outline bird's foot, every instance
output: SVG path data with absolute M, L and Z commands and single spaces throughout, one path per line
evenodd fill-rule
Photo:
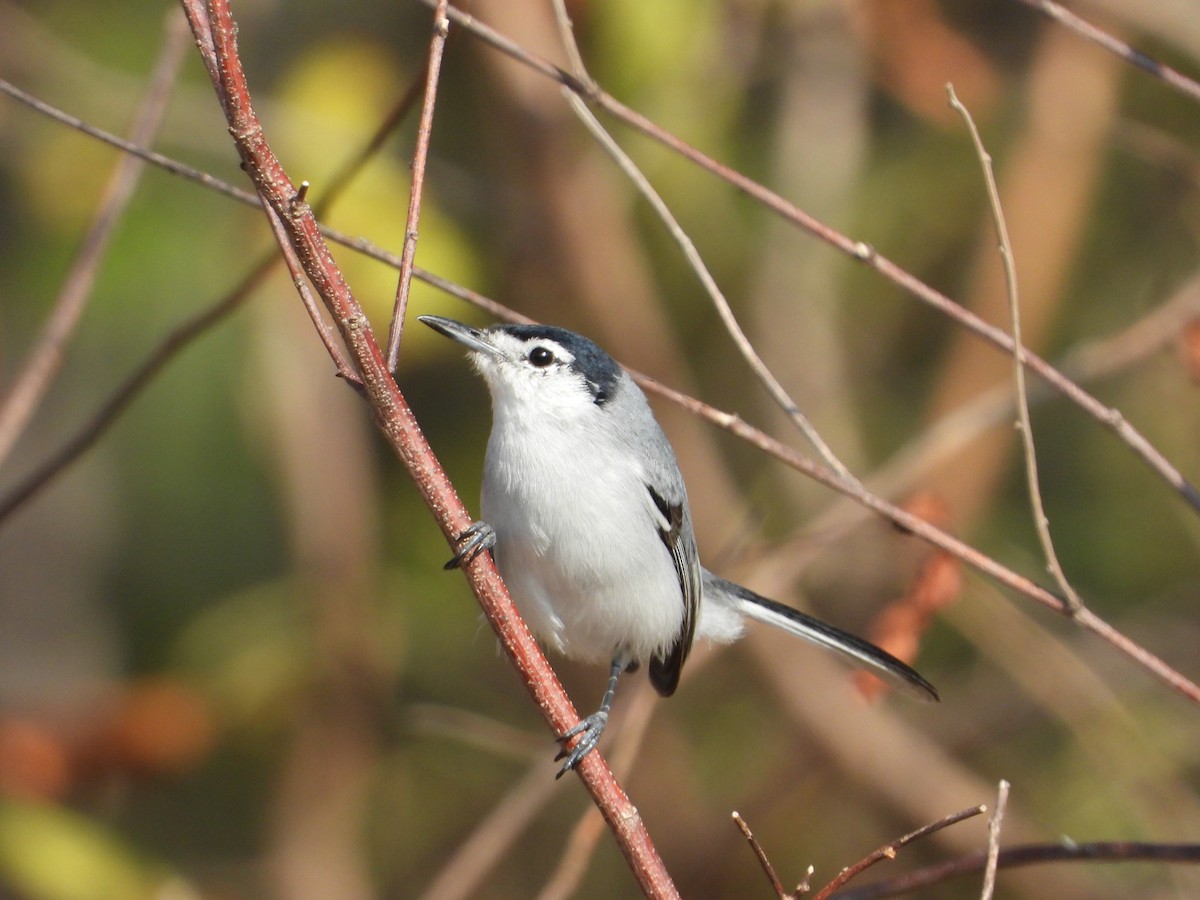
M 444 570 L 459 568 L 468 564 L 481 552 L 492 549 L 496 542 L 496 533 L 492 526 L 482 521 L 477 521 L 457 537 L 456 543 L 460 544 L 458 552 L 444 566 Z
M 608 711 L 601 710 L 586 717 L 557 739 L 564 744 L 577 735 L 580 737 L 570 750 L 565 746 L 554 759 L 565 760 L 555 778 L 560 778 L 566 773 L 574 769 L 581 760 L 596 747 L 605 729 L 608 719 Z

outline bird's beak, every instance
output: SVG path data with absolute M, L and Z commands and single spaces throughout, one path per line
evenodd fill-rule
M 419 321 L 443 335 L 464 345 L 470 350 L 479 352 L 491 357 L 500 357 L 500 352 L 489 340 L 485 331 L 444 317 L 427 315 L 418 317 Z

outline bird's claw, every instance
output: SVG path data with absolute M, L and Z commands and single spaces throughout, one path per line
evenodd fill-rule
M 496 532 L 487 522 L 477 521 L 455 539 L 460 546 L 458 551 L 444 566 L 444 570 L 450 570 L 467 565 L 481 552 L 492 549 L 496 542 Z
M 596 747 L 605 729 L 609 714 L 604 711 L 599 711 L 586 717 L 558 738 L 559 742 L 564 744 L 577 735 L 580 737 L 571 749 L 564 746 L 555 758 L 556 761 L 565 760 L 556 777 L 560 778 L 569 771 L 573 770 L 582 759 Z

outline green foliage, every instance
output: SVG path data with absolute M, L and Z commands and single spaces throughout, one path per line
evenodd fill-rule
M 498 816 L 499 861 L 468 894 L 536 896 L 559 864 L 587 801 L 570 778 L 534 797 L 539 764 L 551 780 L 553 746 L 458 574 L 440 570 L 449 550 L 357 394 L 339 382 L 280 270 L 156 376 L 82 461 L 0 526 L 0 798 L 0 891 L 41 900 L 165 896 L 360 896 L 419 896 L 480 825 Z M 953 80 L 979 120 L 1012 215 L 1024 302 L 1038 352 L 1056 359 L 1150 319 L 1196 274 L 1196 103 L 1058 32 L 1017 3 L 899 6 L 618 0 L 570 6 L 590 73 L 606 91 L 714 159 L 731 165 L 1007 329 L 1007 314 L 986 307 L 993 242 L 979 166 L 960 122 L 944 110 L 944 83 Z M 727 813 L 741 809 L 790 883 L 813 861 L 821 879 L 893 837 L 969 804 L 990 803 L 997 778 L 1012 781 L 1012 840 L 1188 839 L 1200 821 L 1197 713 L 1114 649 L 972 575 L 925 636 L 917 664 L 943 691 L 941 707 L 920 710 L 890 698 L 869 710 L 803 646 L 769 653 L 759 636 L 697 662 L 675 698 L 658 703 L 626 785 L 687 897 L 749 896 L 766 888 Z M 572 118 L 556 86 L 453 26 L 444 63 L 416 255 L 418 266 L 535 317 L 589 332 L 624 362 L 691 391 L 807 451 L 751 378 L 666 229 Z M 942 457 L 918 442 L 967 401 L 954 391 L 999 359 L 997 383 L 1008 384 L 1007 362 L 887 280 L 605 113 L 600 115 L 686 228 L 753 342 L 852 469 L 899 501 L 927 487 L 948 503 L 948 527 L 1009 567 L 1045 583 L 1008 411 Z M 118 222 L 56 379 L 0 474 L 0 498 L 74 433 L 178 324 L 219 302 L 275 246 L 259 212 L 150 169 Z M 1032 418 L 1048 515 L 1066 571 L 1097 612 L 1194 679 L 1200 531 L 1194 512 L 1105 428 L 1057 395 L 1037 394 Z M 872 518 L 849 523 L 834 497 L 740 443 L 667 422 L 682 454 L 706 559 L 732 577 L 759 578 L 838 624 L 866 631 L 880 609 L 917 582 L 929 550 Z M 240 4 L 234 10 L 257 109 L 276 152 L 316 205 L 424 66 L 430 14 L 421 4 Z M 117 152 L 0 99 L 0 363 L 6 390 L 26 362 L 96 211 Z M 0 75 L 92 123 L 121 133 L 133 117 L 161 43 L 162 4 L 127 1 L 0 7 L 0 28 L 14 49 Z M 464 499 L 475 509 L 487 424 L 487 397 L 458 354 L 423 328 L 406 331 L 398 381 Z M 1200 479 L 1196 388 L 1180 361 L 1178 323 L 1146 352 L 1083 384 L 1122 412 L 1194 482 Z M 403 244 L 416 116 L 414 110 L 332 203 L 325 221 L 397 253 Z M 189 53 L 156 149 L 247 187 L 204 72 Z M 1001 882 L 1001 897 L 1122 897 L 1196 893 L 1196 875 L 1152 865 L 1102 873 L 1078 864 Z M 131 720 L 119 701 L 138 675 L 160 678 L 187 695 L 213 744 L 173 764 L 161 753 L 182 719 Z M 476 12 L 539 54 L 561 60 L 548 3 L 482 4 Z M 336 246 L 346 277 L 382 337 L 395 299 L 396 270 Z M 1111 4 L 1126 36 L 1186 70 L 1195 60 L 1134 4 Z M 633 884 L 616 850 L 602 839 L 577 895 L 627 896 Z M 489 317 L 418 281 L 409 310 L 485 323 Z M 905 850 L 910 867 L 984 845 L 983 829 L 959 825 L 958 840 Z M 600 671 L 563 668 L 577 706 L 594 702 Z M 617 696 L 618 722 L 634 691 Z
M 91 817 L 53 806 L 5 801 L 0 804 L 0 869 L 8 882 L 24 896 L 38 900 L 148 900 L 169 889 L 171 875 L 162 865 L 150 865 L 113 831 Z

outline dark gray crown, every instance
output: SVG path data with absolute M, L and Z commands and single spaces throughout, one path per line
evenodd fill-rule
M 587 383 L 597 405 L 602 405 L 613 396 L 621 377 L 621 368 L 609 354 L 591 340 L 576 333 L 560 327 L 536 324 L 530 325 L 515 324 L 499 326 L 499 329 L 525 342 L 543 339 L 556 343 L 572 355 L 571 368 L 581 374 Z

